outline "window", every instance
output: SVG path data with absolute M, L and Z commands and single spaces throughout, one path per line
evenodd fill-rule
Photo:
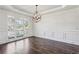
M 15 20 L 16 26 L 16 37 L 20 37 L 24 36 L 24 24 L 23 20 L 19 19 L 20 20 Z
M 14 26 L 15 19 L 13 17 L 9 17 L 8 24 L 8 37 L 9 39 L 14 38 L 15 38 L 15 33 L 14 28 L 15 24 Z
M 8 38 L 10 39 L 15 38 L 22 37 L 26 34 L 25 30 L 26 32 L 29 28 L 29 26 L 28 28 L 29 24 L 27 20 L 25 19 L 15 19 L 14 17 L 10 16 L 8 18 Z

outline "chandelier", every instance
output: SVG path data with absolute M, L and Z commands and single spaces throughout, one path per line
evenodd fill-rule
M 34 5 L 36 6 L 36 10 L 33 17 L 32 18 L 33 22 L 37 23 L 38 22 L 41 20 L 41 16 L 38 12 L 37 9 L 38 5 Z

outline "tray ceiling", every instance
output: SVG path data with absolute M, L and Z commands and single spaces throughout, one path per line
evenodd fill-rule
M 32 16 L 34 14 L 35 10 L 35 5 L 0 5 L 0 9 L 10 10 L 11 11 L 15 11 L 20 13 L 25 14 Z M 54 11 L 61 9 L 65 10 L 66 9 L 74 8 L 79 7 L 78 5 L 69 5 L 65 6 L 61 5 L 39 5 L 38 8 L 38 12 L 41 14 L 45 14 L 49 12 Z
M 15 6 L 11 6 L 13 7 L 20 10 L 31 13 L 34 13 L 35 11 L 35 7 L 36 9 L 35 5 L 13 5 Z M 59 5 L 39 5 L 37 9 L 38 9 L 39 13 L 42 12 L 47 11 L 45 10 L 53 9 L 61 6 Z

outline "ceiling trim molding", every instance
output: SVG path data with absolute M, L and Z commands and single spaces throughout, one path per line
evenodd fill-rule
M 41 15 L 46 15 L 50 13 L 55 12 L 61 10 L 66 10 L 68 7 L 69 9 L 67 10 L 71 9 L 71 7 L 69 8 L 70 7 L 66 5 L 61 5 L 61 6 L 54 8 L 46 10 L 47 11 L 40 12 Z M 20 14 L 24 14 L 24 15 L 32 17 L 34 14 L 32 13 L 27 12 L 29 11 L 25 12 L 27 11 L 23 11 L 18 8 L 16 8 L 11 5 L 7 5 L 6 7 L 9 9 L 7 10 L 10 10 L 14 12 L 16 12 Z M 6 9 L 5 7 L 4 8 Z
M 28 13 L 30 12 L 23 11 L 17 8 L 15 8 L 11 5 L 7 5 L 7 8 L 12 11 L 15 12 L 26 15 L 31 17 L 35 14 L 32 13 Z M 42 15 L 45 15 L 51 12 L 58 11 L 56 10 L 62 9 L 62 5 L 59 7 L 53 8 L 39 13 Z
M 14 7 L 10 5 L 11 6 L 7 6 L 14 11 L 21 13 L 22 13 L 29 16 L 33 16 L 33 13 L 31 13 L 24 11 L 19 10 L 21 9 L 15 8 Z M 62 5 L 59 7 L 53 8 L 39 13 L 42 15 L 45 15 L 51 12 L 56 11 L 63 8 Z
M 59 6 L 61 7 L 57 7 L 53 9 L 50 9 L 40 13 L 41 15 L 45 15 L 52 12 L 57 11 L 62 9 L 66 7 L 65 5 L 63 8 L 63 5 Z
M 48 10 L 44 12 L 41 12 L 42 17 L 44 15 L 46 15 L 51 13 L 55 13 L 61 11 L 65 11 L 74 9 L 78 8 L 79 10 L 79 7 L 77 6 L 70 6 L 64 5 L 66 6 L 63 5 L 60 7 Z
M 33 13 L 29 11 L 26 11 L 22 9 L 17 7 L 18 6 L 11 5 L 12 8 L 13 6 L 13 8 L 23 12 L 27 12 L 25 13 L 30 14 L 32 15 Z
M 22 14 L 29 16 L 30 16 L 34 15 L 26 12 L 24 12 L 12 7 L 10 4 L 9 6 L 7 6 L 9 9 L 15 12 Z

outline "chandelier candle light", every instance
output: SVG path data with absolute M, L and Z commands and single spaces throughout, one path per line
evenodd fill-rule
M 38 22 L 41 20 L 41 16 L 38 12 L 37 9 L 38 5 L 36 5 L 36 10 L 34 16 L 32 18 L 33 22 L 37 23 Z

